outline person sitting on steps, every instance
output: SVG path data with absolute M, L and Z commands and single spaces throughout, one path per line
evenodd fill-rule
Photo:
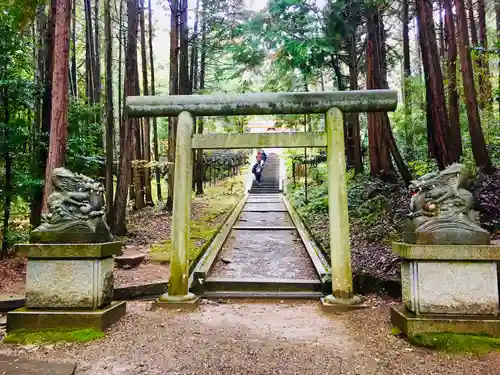
M 259 186 L 261 181 L 262 175 L 262 166 L 260 163 L 260 161 L 257 161 L 254 165 L 252 169 L 252 172 L 255 176 L 256 181 Z

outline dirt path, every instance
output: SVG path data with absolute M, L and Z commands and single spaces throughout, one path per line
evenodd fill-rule
M 71 360 L 79 362 L 76 375 L 165 375 L 169 374 L 198 375 L 276 375 L 316 374 L 369 375 L 461 375 L 500 374 L 500 354 L 492 354 L 482 357 L 467 357 L 455 356 L 413 348 L 403 340 L 390 335 L 387 304 L 372 309 L 337 315 L 322 312 L 319 302 L 244 302 L 221 304 L 213 302 L 204 304 L 191 313 L 163 310 L 151 311 L 148 302 L 132 302 L 128 304 L 128 314 L 113 328 L 105 339 L 84 345 L 75 344 L 40 347 L 0 347 L 0 354 L 22 354 L 34 359 L 57 360 Z

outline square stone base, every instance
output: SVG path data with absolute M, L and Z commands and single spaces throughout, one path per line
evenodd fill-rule
M 98 309 L 109 304 L 113 298 L 113 276 L 114 262 L 112 257 L 100 259 L 28 259 L 26 274 L 26 306 L 30 309 Z
M 32 310 L 23 308 L 12 311 L 7 314 L 7 332 L 19 329 L 38 331 L 47 329 L 60 330 L 70 330 L 87 329 L 92 328 L 97 330 L 104 331 L 115 323 L 126 314 L 126 301 L 119 302 L 115 301 L 103 309 L 95 310 Z
M 180 302 L 172 302 L 157 300 L 152 304 L 153 308 L 176 309 L 189 310 L 191 311 L 196 309 L 200 303 L 201 299 L 200 297 L 197 297 L 193 299 L 188 301 Z
M 420 333 L 446 333 L 469 334 L 484 334 L 495 337 L 500 337 L 500 317 L 485 315 L 428 315 L 421 315 L 417 316 L 413 313 L 407 310 L 405 306 L 402 305 L 398 307 L 391 307 L 390 313 L 391 323 L 398 328 L 408 336 L 413 336 Z

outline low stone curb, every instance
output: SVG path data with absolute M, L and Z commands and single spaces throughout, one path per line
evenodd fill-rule
M 114 288 L 114 300 L 121 301 L 133 300 L 159 296 L 165 293 L 168 287 L 168 282 L 159 282 L 137 285 L 120 287 Z M 16 296 L 0 296 L 0 312 L 8 312 L 25 306 L 25 299 L 24 295 L 18 295 Z
M 25 304 L 25 299 L 24 295 L 0 295 L 0 312 L 6 312 L 20 308 L 24 306 Z

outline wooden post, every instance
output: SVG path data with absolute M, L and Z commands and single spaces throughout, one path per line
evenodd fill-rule
M 327 304 L 345 305 L 357 304 L 361 301 L 353 295 L 353 289 L 351 265 L 347 192 L 345 173 L 346 166 L 345 155 L 343 114 L 339 108 L 332 108 L 327 111 L 325 120 L 327 135 L 328 200 L 329 206 L 329 224 L 331 263 L 332 294 L 323 299 Z
M 168 292 L 160 297 L 158 302 L 174 303 L 186 303 L 196 300 L 195 294 L 189 293 L 188 287 L 189 273 L 189 248 L 191 205 L 192 169 L 193 161 L 191 144 L 194 127 L 194 123 L 193 118 L 189 112 L 181 112 L 178 118 L 178 122 L 176 138 L 176 150 L 174 184 L 174 194 L 171 239 L 172 248 L 170 267 L 171 265 L 171 272 L 169 281 Z

